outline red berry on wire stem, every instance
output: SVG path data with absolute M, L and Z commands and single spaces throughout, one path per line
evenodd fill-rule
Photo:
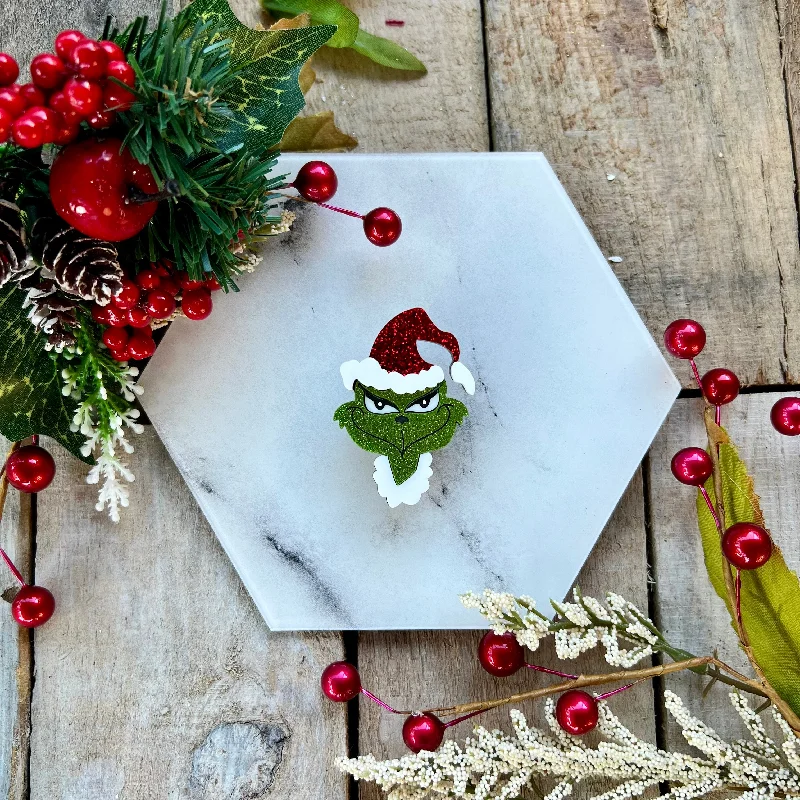
M 725 557 L 732 565 L 741 570 L 751 570 L 762 566 L 768 561 L 772 554 L 773 546 L 771 538 L 767 531 L 754 523 L 746 522 L 741 522 L 728 527 L 722 539 L 722 550 Z
M 103 93 L 103 104 L 106 109 L 117 111 L 124 111 L 129 109 L 132 105 L 136 98 L 135 94 L 128 90 L 118 85 L 109 82 Z
M 52 456 L 47 450 L 38 445 L 31 444 L 18 448 L 11 453 L 6 461 L 6 473 L 9 484 L 18 490 L 25 493 L 36 493 L 43 490 L 49 486 L 55 475 L 56 466 Z
M 129 340 L 129 335 L 125 329 L 109 327 L 102 333 L 102 339 L 104 343 L 110 351 L 119 351 L 126 347 Z
M 142 360 L 151 357 L 156 350 L 156 346 L 149 328 L 142 330 L 138 330 L 132 334 L 127 344 L 127 351 L 131 359 L 136 360 Z
M 0 108 L 4 109 L 15 119 L 25 111 L 27 104 L 21 89 L 18 85 L 14 84 L 0 89 Z
M 73 48 L 70 61 L 75 70 L 81 77 L 93 80 L 97 80 L 105 76 L 108 63 L 108 57 L 104 49 L 99 42 L 90 39 L 86 39 L 78 44 Z
M 160 277 L 155 269 L 147 269 L 139 272 L 136 276 L 136 282 L 143 290 L 150 290 L 158 288 L 160 284 Z
M 210 292 L 207 288 L 202 288 L 185 291 L 181 302 L 181 307 L 183 312 L 189 319 L 196 320 L 201 320 L 207 318 L 210 314 L 212 310 L 213 304 Z
M 50 53 L 43 53 L 34 57 L 31 63 L 30 70 L 33 83 L 40 88 L 45 89 L 56 89 L 62 86 L 67 76 L 67 69 L 64 63 L 57 55 Z
M 14 83 L 17 79 L 19 75 L 19 68 L 18 64 L 14 58 L 8 54 L 4 53 L 0 53 L 0 86 L 7 86 Z
M 12 602 L 11 607 L 12 615 L 16 622 L 23 627 L 28 628 L 38 627 L 47 622 L 53 615 L 55 608 L 55 600 L 51 592 L 43 587 L 35 585 L 25 585 L 19 591 Z
M 44 106 L 48 104 L 48 99 L 46 93 L 41 89 L 31 82 L 20 86 L 20 93 L 26 104 L 26 107 L 40 106 Z
M 717 406 L 725 405 L 731 402 L 739 395 L 740 383 L 738 378 L 732 371 L 725 368 L 717 368 L 711 370 L 704 375 L 701 380 L 704 395 L 711 404 Z
M 438 717 L 431 713 L 415 714 L 407 717 L 403 725 L 402 732 L 403 741 L 412 752 L 417 753 L 424 750 L 433 752 L 439 747 L 444 737 L 445 725 Z
M 98 42 L 105 52 L 109 62 L 116 61 L 124 61 L 126 57 L 121 47 L 114 42 L 107 40 L 103 40 Z
M 665 330 L 664 339 L 666 348 L 674 357 L 687 360 L 696 357 L 704 348 L 706 341 L 706 334 L 702 326 L 696 321 L 689 319 L 679 319 L 672 322 Z
M 490 630 L 482 638 L 478 648 L 478 655 L 480 663 L 486 672 L 497 677 L 505 677 L 515 673 L 524 666 L 525 662 L 523 649 L 512 632 L 498 634 Z
M 792 436 L 800 435 L 800 398 L 796 397 L 784 397 L 775 402 L 771 410 L 770 417 L 773 427 L 783 435 Z
M 64 93 L 72 109 L 83 116 L 87 117 L 101 110 L 103 103 L 103 90 L 97 82 L 82 78 L 71 78 L 64 85 Z
M 176 308 L 175 297 L 161 289 L 156 289 L 149 292 L 145 301 L 145 306 L 146 310 L 152 319 L 161 320 L 166 319 L 172 315 Z
M 581 690 L 574 689 L 563 693 L 559 698 L 556 705 L 556 718 L 560 727 L 569 734 L 576 735 L 584 735 L 595 728 L 599 719 L 599 712 L 597 700 L 586 692 Z
M 140 306 L 137 305 L 129 309 L 125 314 L 128 323 L 131 327 L 139 329 L 148 327 L 150 323 L 150 316 L 146 310 Z
M 400 236 L 402 229 L 401 219 L 392 209 L 381 207 L 373 210 L 364 216 L 363 225 L 365 234 L 370 242 L 377 246 L 384 247 L 393 244 Z
M 121 288 L 111 299 L 111 303 L 117 308 L 121 310 L 128 310 L 134 307 L 139 301 L 141 292 L 138 286 L 128 278 L 123 278 Z
M 135 83 L 135 72 L 132 66 L 126 60 L 114 60 L 107 63 L 106 76 L 117 80 L 129 87 L 134 87 Z M 112 85 L 111 81 L 108 85 Z
M 82 42 L 87 40 L 87 37 L 80 31 L 73 29 L 68 29 L 60 32 L 55 38 L 54 47 L 56 54 L 66 63 L 70 62 L 75 47 Z
M 302 197 L 313 202 L 326 202 L 334 196 L 338 187 L 338 181 L 335 171 L 326 162 L 315 160 L 307 163 L 301 168 L 291 186 L 295 188 Z
M 689 447 L 678 451 L 674 456 L 671 462 L 671 471 L 675 478 L 683 484 L 698 487 L 704 485 L 712 473 L 713 467 L 711 458 L 705 450 L 695 447 Z
M 335 702 L 347 702 L 360 694 L 362 688 L 359 673 L 355 666 L 345 661 L 332 662 L 326 667 L 321 676 L 321 689 L 327 698 Z
M 30 149 L 39 147 L 51 140 L 55 133 L 52 125 L 47 119 L 25 112 L 12 123 L 12 138 L 17 145 L 24 148 Z

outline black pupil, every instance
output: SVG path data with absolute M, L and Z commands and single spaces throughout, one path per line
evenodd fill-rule
M 423 408 L 427 408 L 430 402 L 430 398 L 428 397 L 423 399 L 420 402 L 420 406 Z
M 376 407 L 378 410 L 382 410 L 385 406 L 386 405 L 384 401 L 378 399 L 375 402 Z

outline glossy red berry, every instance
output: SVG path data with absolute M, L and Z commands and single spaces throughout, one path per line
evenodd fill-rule
M 24 585 L 17 594 L 11 604 L 12 615 L 18 624 L 27 628 L 35 628 L 47 622 L 53 615 L 55 608 L 55 600 L 51 592 L 43 587 L 34 585 Z
M 186 291 L 205 288 L 205 280 L 196 280 L 189 277 L 187 271 L 180 271 L 175 274 L 175 276 L 179 283 L 182 290 Z
M 81 77 L 93 80 L 97 80 L 105 76 L 108 63 L 108 58 L 106 52 L 99 42 L 90 39 L 86 39 L 75 46 L 72 52 L 71 61 L 72 66 Z
M 333 197 L 338 187 L 338 181 L 335 171 L 324 161 L 310 161 L 300 169 L 292 185 L 304 199 L 316 202 L 326 202 Z
M 800 398 L 796 397 L 785 397 L 778 400 L 773 406 L 770 415 L 771 423 L 777 431 L 788 436 L 793 436 L 800 435 Z
M 712 473 L 713 469 L 711 458 L 705 450 L 695 447 L 689 447 L 678 451 L 674 456 L 671 462 L 671 471 L 675 478 L 683 484 L 698 487 L 704 485 Z
M 102 308 L 104 320 L 97 320 L 102 321 L 114 328 L 123 328 L 127 326 L 128 322 L 127 316 L 128 312 L 117 308 L 110 304 Z
M 58 112 L 44 106 L 35 106 L 26 110 L 25 115 L 39 122 L 44 126 L 45 134 L 45 142 L 51 142 L 57 129 L 62 124 L 62 119 Z
M 560 696 L 556 705 L 556 718 L 561 728 L 572 735 L 584 735 L 595 728 L 599 719 L 599 713 L 597 701 L 585 691 L 579 690 L 569 690 Z
M 38 445 L 27 445 L 16 450 L 10 454 L 6 462 L 6 472 L 9 484 L 20 491 L 27 493 L 36 493 L 48 487 L 54 478 L 56 469 L 54 460 L 48 451 Z
M 136 98 L 132 92 L 122 87 L 110 82 L 105 88 L 103 95 L 103 104 L 106 109 L 117 111 L 126 111 L 131 107 Z
M 40 88 L 48 90 L 58 88 L 62 86 L 67 76 L 67 70 L 65 64 L 57 55 L 50 53 L 43 53 L 34 57 L 31 63 L 30 70 L 33 83 Z
M 181 305 L 183 312 L 189 319 L 196 320 L 201 320 L 207 318 L 211 313 L 213 304 L 209 290 L 205 288 L 185 291 L 183 295 Z
M 166 319 L 172 315 L 176 308 L 176 302 L 173 296 L 161 289 L 157 289 L 149 291 L 145 303 L 145 308 L 152 319 L 161 320 Z
M 129 87 L 134 87 L 135 83 L 135 72 L 132 66 L 126 60 L 115 60 L 109 62 L 107 66 L 106 73 L 107 77 L 115 79 Z
M 15 59 L 11 56 L 5 53 L 0 53 L 0 86 L 7 86 L 14 83 L 17 79 L 19 75 L 19 67 Z
M 174 298 L 180 291 L 180 287 L 174 279 L 170 277 L 161 277 L 158 289 L 163 292 L 165 292 Z
M 722 550 L 725 557 L 731 564 L 741 570 L 751 570 L 762 566 L 768 561 L 772 554 L 773 546 L 769 533 L 760 526 L 747 522 L 741 522 L 731 526 L 726 530 L 722 540 Z
M 103 106 L 103 90 L 97 82 L 82 78 L 71 78 L 64 85 L 64 93 L 72 109 L 83 116 L 87 117 L 101 110 Z
M 117 328 L 107 328 L 102 335 L 102 339 L 105 345 L 112 351 L 116 351 L 120 350 L 126 346 L 129 339 L 129 335 L 125 329 Z
M 151 290 L 159 287 L 160 283 L 160 277 L 155 269 L 147 269 L 139 272 L 136 277 L 136 282 L 142 289 Z
M 141 293 L 139 288 L 134 282 L 127 278 L 123 278 L 121 288 L 111 299 L 111 303 L 117 308 L 123 310 L 128 310 L 133 307 L 138 303 Z
M 711 404 L 718 406 L 730 403 L 739 395 L 740 383 L 736 375 L 732 371 L 723 368 L 709 370 L 701 379 L 704 395 Z
M 212 276 L 205 280 L 205 286 L 211 291 L 218 291 L 222 288 L 220 283 L 216 276 L 212 275 Z
M 444 737 L 445 727 L 443 722 L 432 713 L 410 715 L 406 718 L 402 730 L 403 741 L 412 752 L 417 753 L 423 750 L 433 752 L 440 746 Z
M 696 357 L 704 348 L 706 341 L 706 334 L 702 325 L 692 319 L 677 319 L 665 329 L 664 340 L 666 348 L 674 357 L 682 359 L 691 359 Z
M 121 47 L 114 42 L 107 40 L 103 40 L 98 42 L 105 52 L 109 62 L 121 60 L 125 60 L 125 54 Z
M 80 130 L 79 123 L 75 123 L 67 122 L 62 119 L 61 123 L 57 128 L 53 138 L 53 143 L 63 146 L 69 144 L 77 138 Z
M 363 224 L 365 233 L 369 241 L 375 245 L 382 247 L 391 245 L 399 239 L 402 229 L 402 224 L 399 216 L 392 209 L 381 207 L 369 212 L 364 218 Z
M 9 112 L 0 106 L 0 144 L 5 142 L 10 138 L 13 121 L 13 118 Z
M 513 674 L 523 667 L 525 662 L 523 648 L 512 633 L 497 634 L 490 630 L 484 636 L 479 645 L 478 652 L 479 660 L 482 666 L 488 673 L 497 677 L 505 677 Z
M 346 702 L 357 696 L 361 691 L 360 677 L 356 667 L 345 661 L 332 662 L 326 667 L 321 676 L 321 688 L 326 697 L 335 702 Z
M 20 116 L 25 110 L 27 106 L 25 98 L 21 91 L 21 87 L 16 84 L 0 89 L 0 107 L 6 110 L 14 119 Z
M 72 54 L 76 46 L 87 39 L 85 35 L 79 31 L 74 29 L 68 29 L 61 32 L 56 36 L 54 46 L 56 54 L 66 63 L 71 63 Z
M 150 316 L 146 310 L 139 306 L 135 306 L 126 312 L 125 312 L 128 324 L 134 328 L 144 328 L 149 326 L 150 320 Z
M 99 111 L 89 115 L 86 119 L 87 123 L 91 128 L 99 130 L 105 129 L 112 126 L 116 118 L 116 114 L 112 111 Z
M 150 357 L 155 353 L 156 346 L 149 329 L 146 331 L 142 330 L 134 332 L 131 336 L 127 344 L 127 350 L 130 358 L 134 360 L 142 360 Z
M 127 345 L 110 351 L 111 356 L 116 360 L 122 362 L 130 360 L 130 356 Z
M 20 86 L 20 93 L 25 101 L 27 107 L 40 106 L 48 105 L 48 99 L 46 93 L 41 89 L 31 82 Z
M 29 149 L 36 148 L 52 140 L 55 131 L 50 121 L 40 115 L 35 115 L 29 112 L 23 114 L 12 123 L 12 138 L 18 146 Z

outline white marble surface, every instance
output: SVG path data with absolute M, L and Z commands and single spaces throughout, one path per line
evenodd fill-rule
M 522 154 L 330 155 L 341 188 L 332 202 L 364 212 L 383 204 L 393 208 L 403 217 L 403 235 L 393 247 L 377 249 L 364 238 L 359 221 L 305 205 L 292 234 L 268 242 L 258 272 L 240 279 L 241 294 L 216 295 L 213 314 L 201 324 L 183 319 L 173 324 L 143 376 L 143 405 L 271 629 L 481 628 L 479 615 L 462 609 L 456 595 L 487 586 L 531 595 L 546 609 L 548 597 L 563 598 L 678 393 L 678 384 L 542 154 Z M 416 506 L 387 507 L 372 479 L 374 455 L 360 450 L 332 419 L 335 409 L 353 396 L 343 387 L 338 368 L 346 360 L 366 357 L 378 331 L 399 310 L 422 305 L 437 325 L 459 337 L 463 361 L 477 378 L 474 398 L 448 379 L 448 392 L 467 404 L 469 416 L 446 448 L 433 453 L 431 489 Z M 447 368 L 450 362 L 443 349 L 422 345 L 422 356 Z M 282 156 L 280 169 L 293 176 L 307 157 Z

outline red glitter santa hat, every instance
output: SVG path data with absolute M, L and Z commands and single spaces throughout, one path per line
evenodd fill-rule
M 463 386 L 466 392 L 474 395 L 475 381 L 468 368 L 459 361 L 460 349 L 457 339 L 453 334 L 441 330 L 433 323 L 423 308 L 413 308 L 400 313 L 387 323 L 378 335 L 368 358 L 361 361 L 346 361 L 340 369 L 345 387 L 351 389 L 356 381 L 366 386 L 381 390 L 390 389 L 399 394 L 408 394 L 436 386 L 444 380 L 444 373 L 441 367 L 429 363 L 421 357 L 417 348 L 417 341 L 426 341 L 441 345 L 448 349 L 453 359 L 450 369 L 452 379 Z

